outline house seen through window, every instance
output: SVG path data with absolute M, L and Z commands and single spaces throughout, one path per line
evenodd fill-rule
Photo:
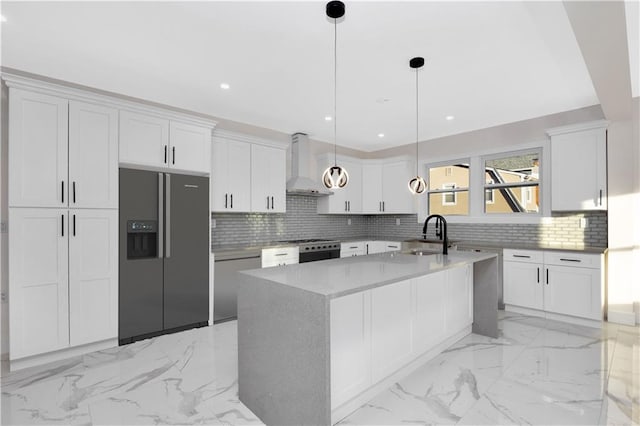
M 428 178 L 428 192 L 429 214 L 454 215 L 469 215 L 469 166 L 468 162 L 429 167 Z
M 540 193 L 539 189 L 540 177 L 540 151 L 536 151 L 513 154 L 485 159 L 484 163 L 485 173 L 485 203 L 484 212 L 489 213 L 535 213 L 539 212 Z M 488 195 L 491 190 L 492 196 Z

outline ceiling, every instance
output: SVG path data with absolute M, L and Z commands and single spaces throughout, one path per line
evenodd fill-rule
M 333 143 L 333 123 L 324 119 L 333 112 L 333 21 L 325 17 L 325 2 L 2 2 L 2 65 L 9 67 L 287 133 L 306 132 L 314 139 Z M 558 2 L 351 2 L 346 3 L 346 15 L 338 25 L 337 144 L 367 152 L 415 142 L 415 72 L 407 66 L 412 56 L 425 56 L 426 64 L 419 73 L 420 141 L 597 104 L 598 100 L 562 3 Z M 228 83 L 231 89 L 221 90 L 220 83 Z

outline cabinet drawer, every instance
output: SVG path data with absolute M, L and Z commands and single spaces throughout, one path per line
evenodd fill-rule
M 522 250 L 506 249 L 503 251 L 504 261 L 513 261 L 531 263 L 543 263 L 544 256 L 542 251 L 529 250 Z
M 597 254 L 589 254 L 570 252 L 555 251 L 551 252 L 547 250 L 544 254 L 544 263 L 547 265 L 553 265 L 577 267 L 588 268 L 600 268 L 601 264 L 601 255 Z
M 358 252 L 366 250 L 365 249 L 365 242 L 363 241 L 361 242 L 353 242 L 341 243 L 341 252 L 343 251 L 347 252 L 350 251 L 354 251 Z
M 293 264 L 298 263 L 299 259 L 299 247 L 279 247 L 277 248 L 270 248 L 262 250 L 262 258 L 261 262 L 263 269 L 264 267 L 275 266 L 280 265 L 284 263 L 289 264 Z

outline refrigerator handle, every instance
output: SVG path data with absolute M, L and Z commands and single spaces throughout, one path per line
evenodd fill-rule
M 164 202 L 163 173 L 158 173 L 158 234 L 158 258 L 162 258 L 164 254 L 163 253 L 163 248 L 164 234 L 163 236 L 164 228 Z
M 165 248 L 165 258 L 171 258 L 171 188 L 170 177 L 171 175 L 167 173 L 166 176 L 166 197 L 165 204 L 166 208 L 165 219 L 165 228 L 166 232 L 165 241 L 166 241 Z

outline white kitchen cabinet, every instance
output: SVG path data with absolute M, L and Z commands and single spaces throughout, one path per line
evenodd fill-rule
M 251 208 L 251 144 L 219 137 L 214 137 L 212 148 L 211 195 L 211 204 L 213 212 L 249 212 Z
M 370 386 L 372 381 L 371 372 L 371 292 L 366 291 L 331 300 L 330 307 L 330 330 L 331 342 L 330 349 L 331 371 L 331 406 L 336 407 L 347 401 L 351 396 L 360 392 Z
M 445 304 L 447 307 L 445 315 L 445 324 L 446 332 L 450 334 L 457 333 L 473 322 L 473 285 L 472 266 L 468 266 L 455 268 L 447 270 L 447 281 L 445 297 Z
M 551 140 L 551 210 L 558 211 L 607 210 L 607 156 L 606 152 L 607 132 L 605 122 L 586 123 L 581 130 L 575 126 L 552 129 L 548 130 Z
M 275 247 L 269 248 L 262 249 L 261 256 L 261 267 L 263 268 L 275 266 L 281 266 L 299 263 L 299 247 Z
M 345 168 L 349 176 L 349 182 L 344 188 L 336 189 L 332 189 L 333 194 L 325 197 L 319 197 L 317 203 L 317 212 L 321 214 L 362 214 L 362 166 L 360 161 L 347 159 L 342 157 L 338 159 L 339 165 Z M 324 156 L 318 162 L 318 168 L 319 174 L 318 181 L 321 181 L 321 175 L 327 167 L 334 164 L 333 156 Z
M 594 254 L 553 251 L 504 250 L 504 300 L 508 310 L 510 306 L 532 309 L 539 312 L 562 315 L 572 322 L 571 317 L 597 321 L 601 321 L 603 316 L 604 286 L 603 260 L 602 255 Z
M 62 98 L 10 88 L 9 97 L 9 207 L 59 207 L 66 206 L 68 202 L 68 100 Z
M 164 118 L 142 114 L 135 112 L 124 110 L 120 110 L 119 155 L 119 162 L 122 163 L 156 167 L 169 167 L 170 158 L 169 145 L 169 120 Z
M 447 272 L 443 271 L 438 273 L 416 278 L 414 281 L 415 288 L 414 292 L 415 314 L 415 319 L 413 323 L 413 336 L 415 343 L 417 353 L 422 353 L 435 345 L 445 338 L 445 302 L 444 304 L 447 279 Z
M 114 108 L 80 102 L 69 101 L 69 206 L 76 208 L 118 208 L 118 111 Z
M 70 345 L 74 346 L 118 337 L 118 212 L 114 210 L 86 209 L 69 210 L 69 331 Z
M 393 241 L 382 241 L 377 240 L 373 241 L 366 241 L 367 250 L 367 254 L 373 254 L 386 252 L 401 251 L 401 243 Z
M 251 144 L 251 212 L 276 213 L 284 213 L 286 210 L 286 151 L 283 149 L 256 144 Z
M 69 345 L 68 250 L 69 220 L 68 209 L 20 208 L 9 208 L 9 221 L 11 228 L 9 236 L 9 293 L 11 298 L 9 306 L 10 346 L 10 359 L 16 359 L 65 348 Z
M 366 242 L 362 241 L 358 241 L 354 242 L 347 242 L 341 243 L 340 258 L 367 255 L 366 246 Z
M 211 146 L 212 128 L 193 125 L 171 120 L 169 133 L 171 150 L 171 160 L 170 167 L 175 169 L 206 174 L 210 174 L 211 165 L 210 161 L 211 155 Z
M 371 345 L 372 373 L 372 381 L 376 382 L 392 373 L 410 361 L 414 354 L 412 328 L 413 317 L 412 280 L 408 280 L 376 288 L 371 291 L 371 328 L 372 332 Z
M 409 163 L 403 160 L 399 161 L 387 161 L 383 163 L 369 163 L 363 164 L 362 171 L 362 197 L 363 213 L 368 214 L 404 214 L 415 213 L 414 200 L 412 195 L 408 188 L 408 183 L 412 176 L 410 172 Z

